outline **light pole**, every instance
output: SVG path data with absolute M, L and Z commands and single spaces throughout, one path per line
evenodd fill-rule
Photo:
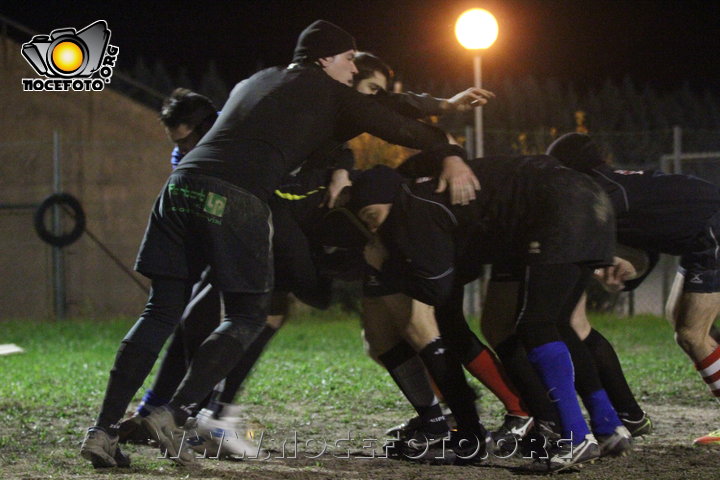
M 491 46 L 496 40 L 498 33 L 498 25 L 494 16 L 485 9 L 475 8 L 466 11 L 459 16 L 456 22 L 455 31 L 457 39 L 463 47 L 474 52 L 474 86 L 482 89 L 481 64 L 481 51 Z M 489 277 L 489 270 L 486 265 L 480 281 L 472 282 L 466 289 L 469 311 L 470 315 L 478 315 L 481 310 L 482 301 Z M 484 156 L 483 140 L 482 107 L 474 108 L 475 136 L 473 147 L 473 157 L 480 157 Z
M 488 48 L 496 41 L 498 34 L 498 24 L 494 16 L 486 9 L 474 8 L 466 11 L 459 16 L 455 25 L 455 33 L 460 44 L 465 48 L 474 52 L 474 86 L 482 89 L 481 62 L 481 51 Z M 474 110 L 475 118 L 475 137 L 473 153 L 476 158 L 484 155 L 483 141 L 482 108 L 477 106 Z

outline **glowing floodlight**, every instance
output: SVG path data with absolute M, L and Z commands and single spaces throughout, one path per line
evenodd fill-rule
M 456 36 L 459 42 L 464 48 L 472 50 L 485 49 L 491 46 L 497 38 L 499 29 L 498 24 L 494 16 L 488 11 L 484 9 L 476 8 L 466 11 L 458 17 L 455 27 Z

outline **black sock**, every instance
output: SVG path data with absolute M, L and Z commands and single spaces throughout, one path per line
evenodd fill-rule
M 177 425 L 183 425 L 196 408 L 197 404 L 207 395 L 216 383 L 227 375 L 234 364 L 244 351 L 242 341 L 232 336 L 212 333 L 199 349 L 180 386 L 168 405 L 172 409 Z
M 620 362 L 612 346 L 597 330 L 593 329 L 584 342 L 591 354 L 597 367 L 601 382 L 620 418 L 628 420 L 640 420 L 644 414 L 637 402 L 625 378 Z
M 458 425 L 458 430 L 474 434 L 483 439 L 485 438 L 485 431 L 480 422 L 474 402 L 474 393 L 466 381 L 462 367 L 457 358 L 448 351 L 439 336 L 420 351 L 419 355 L 454 415 Z
M 574 330 L 568 325 L 559 325 L 558 328 L 562 339 L 566 344 L 571 355 L 574 367 L 575 375 L 575 386 L 578 393 L 582 398 L 603 388 L 595 365 L 594 360 L 587 347 L 579 338 Z
M 150 372 L 157 358 L 157 353 L 148 351 L 132 343 L 122 342 L 119 348 L 110 375 L 100 414 L 95 424 L 109 432 L 116 427 L 117 422 L 124 416 L 125 411 L 133 396 L 142 385 L 145 379 Z
M 406 398 L 416 410 L 427 430 L 433 433 L 441 433 L 447 431 L 448 426 L 439 403 L 429 383 L 423 363 L 407 342 L 402 341 L 386 352 L 377 357 L 385 367 Z
M 560 420 L 556 409 L 548 398 L 546 389 L 535 369 L 529 361 L 525 349 L 517 335 L 512 335 L 497 346 L 495 350 L 511 380 L 518 390 L 525 404 L 535 418 L 546 422 L 555 429 L 560 429 Z
M 186 372 L 188 362 L 186 361 L 185 350 L 181 329 L 177 328 L 174 333 L 169 345 L 161 362 L 160 367 L 156 375 L 155 380 L 151 389 L 154 395 L 160 398 L 167 399 L 171 398 L 173 394 L 184 377 Z
M 211 400 L 211 404 L 228 404 L 232 403 L 237 393 L 267 345 L 277 331 L 277 329 L 266 324 L 252 343 L 247 348 L 237 364 L 227 376 L 221 392 L 215 391 Z
M 464 288 L 461 284 L 453 288 L 449 300 L 443 305 L 436 308 L 435 314 L 442 339 L 447 346 L 460 361 L 463 365 L 467 365 L 471 362 L 486 349 L 485 345 L 481 342 L 470 328 L 465 318 L 463 308 Z
M 262 310 L 261 296 L 246 294 L 227 294 L 226 298 L 233 299 L 232 303 L 226 302 L 226 320 L 203 342 L 192 361 L 185 377 L 175 394 L 168 404 L 173 411 L 178 425 L 183 425 L 187 418 L 204 398 L 212 391 L 213 387 L 231 371 L 242 357 L 245 351 L 258 335 L 265 325 L 265 316 Z M 227 312 L 228 303 L 234 310 Z M 239 309 L 240 313 L 233 313 Z

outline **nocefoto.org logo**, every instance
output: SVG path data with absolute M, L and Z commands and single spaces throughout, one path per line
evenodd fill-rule
M 23 91 L 102 91 L 106 83 L 110 82 L 120 48 L 109 44 L 111 33 L 105 20 L 99 20 L 78 31 L 74 28 L 61 28 L 53 30 L 49 35 L 36 35 L 28 42 L 22 45 L 22 55 L 38 74 L 44 78 L 22 78 Z

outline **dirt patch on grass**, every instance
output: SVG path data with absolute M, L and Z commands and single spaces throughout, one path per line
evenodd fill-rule
M 155 478 L 244 479 L 440 479 L 446 480 L 476 478 L 488 479 L 539 478 L 546 476 L 527 471 L 528 460 L 491 458 L 481 466 L 436 466 L 381 458 L 382 431 L 398 420 L 394 411 L 377 411 L 348 420 L 332 408 L 321 408 L 311 414 L 305 406 L 285 406 L 283 414 L 274 414 L 271 408 L 254 407 L 247 423 L 255 429 L 256 441 L 262 439 L 263 446 L 269 451 L 268 458 L 237 461 L 202 460 L 192 468 L 180 467 L 158 457 L 158 450 L 144 446 L 129 446 L 125 449 L 132 455 L 133 465 L 130 469 L 95 471 L 77 454 L 81 436 L 80 419 L 44 424 L 58 431 L 38 437 L 38 427 L 33 431 L 12 428 L 8 418 L 3 419 L 0 448 L 0 470 L 3 479 L 87 478 L 119 478 L 134 480 Z M 650 404 L 645 406 L 655 424 L 655 433 L 636 441 L 634 451 L 626 457 L 602 459 L 577 471 L 565 474 L 563 478 L 604 479 L 626 478 L 662 480 L 715 478 L 720 460 L 720 447 L 692 447 L 692 439 L 720 426 L 720 409 L 713 405 L 698 407 Z

